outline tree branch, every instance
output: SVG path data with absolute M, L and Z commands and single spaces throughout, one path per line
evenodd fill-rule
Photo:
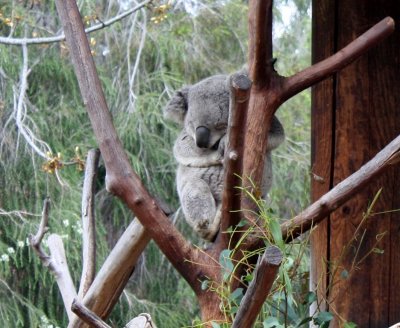
M 250 192 L 254 193 L 252 186 L 258 188 L 261 184 L 262 171 L 264 167 L 264 157 L 268 135 L 268 131 L 272 117 L 279 105 L 292 96 L 304 89 L 341 69 L 391 33 L 394 28 L 394 21 L 390 18 L 386 18 L 380 22 L 346 47 L 331 57 L 289 78 L 283 78 L 271 71 L 271 78 L 270 83 L 267 88 L 252 88 L 249 102 L 248 111 L 246 142 L 243 165 L 243 188 L 249 188 Z M 242 197 L 242 209 L 254 209 L 254 203 L 245 197 Z M 250 44 L 249 46 L 251 50 L 255 45 Z M 252 43 L 258 39 L 253 39 Z M 262 87 L 266 83 L 261 83 Z M 254 242 L 249 243 L 251 246 Z
M 60 236 L 56 234 L 52 234 L 47 238 L 48 245 L 50 252 L 51 261 L 49 265 L 49 269 L 54 273 L 59 289 L 63 299 L 64 305 L 66 309 L 68 317 L 70 321 L 73 316 L 70 308 L 73 301 L 73 299 L 77 297 L 75 286 L 70 274 L 64 248 L 63 242 Z
M 78 316 L 86 323 L 90 325 L 90 327 L 99 328 L 110 328 L 112 327 L 107 324 L 99 317 L 94 313 L 80 303 L 75 299 L 74 300 L 71 306 L 71 310 Z
M 58 42 L 65 40 L 65 35 L 64 34 L 52 37 L 34 38 L 16 38 L 4 37 L 0 36 L 0 44 L 16 45 L 20 45 L 20 46 L 24 45 L 39 44 L 46 44 Z M 150 3 L 153 0 L 147 0 L 134 7 L 106 21 L 95 25 L 85 29 L 85 33 L 89 34 L 109 26 L 119 21 L 133 13 L 141 9 Z
M 42 215 L 38 230 L 35 236 L 31 235 L 30 238 L 30 244 L 33 249 L 36 253 L 45 266 L 49 266 L 49 257 L 44 251 L 41 246 L 41 243 L 45 234 L 48 232 L 48 222 L 50 207 L 50 200 L 51 199 L 47 198 L 44 200 L 43 206 Z
M 249 5 L 249 17 L 250 17 L 248 25 L 249 31 L 249 51 L 248 55 L 249 59 L 249 70 L 250 78 L 255 86 L 263 85 L 268 85 L 271 77 L 271 73 L 273 69 L 272 54 L 272 0 L 250 0 Z
M 285 79 L 282 88 L 282 102 L 283 102 L 293 96 L 305 89 L 337 72 L 355 60 L 371 48 L 376 45 L 392 33 L 395 27 L 395 21 L 390 17 L 386 17 L 337 53 L 326 59 L 292 76 Z
M 79 290 L 78 297 L 81 300 L 86 293 L 93 281 L 95 276 L 96 258 L 96 241 L 95 218 L 95 209 L 94 204 L 95 194 L 95 186 L 100 153 L 98 150 L 90 150 L 87 157 L 85 169 L 85 174 L 82 195 L 82 226 L 83 230 L 82 235 L 82 254 L 83 252 L 82 261 L 82 272 Z
M 216 244 L 217 249 L 222 249 L 227 248 L 229 236 L 226 232 L 228 228 L 237 225 L 240 220 L 240 197 L 241 191 L 234 188 L 241 185 L 242 168 L 244 139 L 243 131 L 245 130 L 247 108 L 251 85 L 251 82 L 246 75 L 238 73 L 232 76 L 230 82 L 231 91 L 230 98 L 230 111 L 228 125 L 227 143 L 225 151 L 224 166 L 224 189 L 222 199 L 222 215 L 219 235 Z
M 90 309 L 100 317 L 106 319 L 117 301 L 132 273 L 139 257 L 150 240 L 150 236 L 141 224 L 137 220 L 133 220 L 118 241 L 108 256 L 98 273 L 89 289 L 85 295 L 81 303 Z M 81 327 L 82 323 L 75 317 L 69 324 L 68 328 L 73 328 Z
M 37 139 L 34 134 L 24 122 L 26 113 L 26 93 L 28 89 L 28 78 L 30 71 L 28 64 L 29 59 L 28 56 L 28 49 L 26 45 L 22 45 L 22 55 L 23 59 L 22 63 L 22 67 L 19 80 L 20 84 L 19 89 L 18 100 L 14 104 L 14 111 L 13 115 L 15 118 L 15 122 L 19 132 L 27 143 L 32 149 L 36 153 L 43 158 L 48 159 L 46 152 L 50 151 L 50 147 L 46 143 L 41 140 Z
M 132 210 L 162 251 L 174 266 L 191 285 L 200 288 L 197 275 L 201 270 L 193 263 L 199 262 L 199 257 L 205 256 L 193 248 L 167 218 L 157 205 L 156 201 L 149 194 L 138 177 L 133 171 L 112 122 L 112 118 L 107 105 L 95 67 L 76 2 L 72 0 L 56 0 L 56 6 L 59 13 L 70 50 L 72 60 L 84 102 L 87 108 L 88 114 L 106 166 L 106 181 L 107 189 L 119 197 Z
M 30 238 L 30 244 L 33 249 L 45 267 L 47 267 L 55 276 L 67 313 L 69 319 L 73 318 L 73 315 L 70 309 L 73 300 L 76 296 L 76 290 L 69 271 L 65 254 L 63 243 L 60 236 L 53 234 L 49 236 L 47 240 L 50 251 L 50 255 L 47 255 L 42 248 L 41 243 L 45 234 L 48 230 L 48 220 L 50 208 L 50 199 L 46 198 L 44 202 L 41 221 L 37 232 L 35 236 L 31 235 Z
M 263 304 L 268 295 L 274 281 L 283 257 L 282 253 L 278 247 L 274 246 L 270 246 L 266 250 L 262 257 L 258 261 L 253 280 L 252 280 L 248 289 L 240 304 L 239 308 L 231 328 L 248 328 L 252 327 Z
M 386 171 L 392 166 L 400 162 L 400 136 L 398 136 L 383 149 L 372 159 L 364 165 L 357 171 L 337 185 L 301 213 L 291 220 L 286 221 L 281 225 L 283 238 L 288 242 L 309 230 L 325 218 L 329 214 L 355 195 L 359 192 L 373 180 Z

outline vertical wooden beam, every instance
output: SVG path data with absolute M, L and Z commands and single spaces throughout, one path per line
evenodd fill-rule
M 340 320 L 354 321 L 360 327 L 385 327 L 400 321 L 399 296 L 395 291 L 400 288 L 400 257 L 396 247 L 400 242 L 400 214 L 396 212 L 376 215 L 370 218 L 365 226 L 367 231 L 360 245 L 360 237 L 343 257 L 343 250 L 350 242 L 369 204 L 382 186 L 383 192 L 374 209 L 375 213 L 400 208 L 400 192 L 399 166 L 397 165 L 363 192 L 333 213 L 328 224 L 318 227 L 312 235 L 313 284 L 322 281 L 319 291 L 320 296 L 327 295 L 329 299 L 329 310 L 337 315 L 331 327 L 340 327 Z M 336 80 L 313 89 L 313 163 L 317 163 L 313 167 L 312 197 L 317 199 L 327 186 L 327 170 L 330 170 L 330 188 L 358 169 L 363 164 L 375 155 L 383 146 L 400 133 L 400 93 L 395 90 L 400 90 L 400 54 L 398 47 L 400 40 L 400 31 L 398 26 L 396 32 L 366 55 L 337 74 Z M 390 15 L 398 22 L 400 18 L 400 8 L 397 0 L 387 0 L 377 3 L 358 0 L 351 1 L 339 0 L 324 0 L 314 2 L 313 48 L 315 61 L 320 55 L 327 56 L 332 48 L 341 48 L 383 17 Z M 354 259 L 359 260 L 375 246 L 377 237 L 385 232 L 388 233 L 377 246 L 385 252 L 382 254 L 371 254 L 347 277 L 347 272 L 352 266 Z M 325 253 L 332 271 L 338 267 L 331 290 L 327 290 L 328 286 L 323 286 L 329 278 L 321 258 Z
M 312 128 L 311 163 L 311 201 L 315 202 L 332 188 L 332 180 L 331 171 L 333 163 L 333 152 L 334 142 L 333 135 L 335 126 L 334 119 L 334 88 L 336 81 L 336 75 L 313 86 L 311 94 L 312 98 L 312 105 L 311 120 Z M 335 53 L 337 49 L 335 42 L 335 5 L 334 0 L 327 0 L 321 3 L 320 1 L 314 0 L 312 5 L 313 9 L 312 25 L 313 29 L 312 38 L 312 64 L 317 63 Z M 329 242 L 329 218 L 320 223 L 313 231 L 310 236 L 311 246 L 311 262 L 313 263 L 310 273 L 310 284 L 311 290 L 317 290 L 317 304 L 313 304 L 311 311 L 312 314 L 319 304 L 320 310 L 326 310 L 325 302 L 327 286 L 327 278 L 326 274 L 329 248 L 327 246 Z

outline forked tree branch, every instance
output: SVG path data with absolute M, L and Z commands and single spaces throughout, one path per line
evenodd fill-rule
M 56 6 L 63 26 L 82 96 L 88 112 L 91 123 L 103 157 L 107 172 L 106 179 L 107 189 L 120 198 L 132 210 L 162 251 L 173 265 L 194 288 L 200 289 L 200 284 L 198 280 L 198 275 L 205 271 L 193 263 L 201 262 L 200 257 L 206 257 L 201 253 L 194 249 L 168 219 L 145 188 L 137 175 L 132 169 L 126 154 L 112 122 L 112 118 L 107 105 L 95 67 L 78 8 L 74 0 L 56 0 Z
M 107 318 L 120 296 L 133 271 L 139 257 L 148 243 L 150 239 L 149 235 L 137 220 L 133 220 L 118 241 L 108 256 L 95 278 L 95 279 L 81 302 L 86 307 L 103 319 Z M 82 322 L 76 317 L 68 324 L 68 328 L 77 328 L 82 326 Z
M 395 21 L 390 17 L 386 17 L 352 42 L 335 54 L 324 60 L 303 70 L 292 76 L 285 79 L 282 89 L 282 102 L 290 98 L 305 89 L 319 82 L 342 69 L 373 47 L 379 43 L 393 32 L 395 28 Z
M 289 78 L 284 78 L 269 69 L 273 56 L 264 51 L 256 50 L 263 45 L 267 49 L 273 46 L 269 35 L 264 34 L 272 23 L 272 17 L 266 14 L 267 20 L 257 19 L 264 10 L 262 4 L 264 0 L 250 0 L 249 31 L 249 61 L 250 77 L 258 79 L 251 90 L 247 118 L 246 143 L 243 165 L 243 188 L 249 188 L 253 185 L 261 186 L 264 167 L 266 146 L 268 142 L 268 133 L 273 116 L 280 105 L 291 97 L 308 87 L 331 75 L 344 67 L 389 35 L 394 29 L 394 21 L 390 18 L 386 18 L 338 53 L 323 61 Z M 349 183 L 344 182 L 322 198 L 321 202 L 314 204 L 293 220 L 285 222 L 282 226 L 283 237 L 288 241 L 309 229 L 328 214 L 339 206 L 339 198 L 341 203 L 350 198 L 371 180 L 386 169 L 389 164 L 398 159 L 399 148 L 394 147 L 382 164 L 375 168 L 376 163 L 363 168 L 356 174 L 356 178 L 349 178 Z M 248 250 L 258 248 L 263 245 L 260 239 L 250 238 L 244 247 Z M 242 197 L 241 210 L 253 209 L 254 203 L 250 203 L 246 197 Z M 246 296 L 253 297 L 256 292 L 249 290 Z M 330 197 L 338 193 L 340 197 Z
M 45 234 L 48 232 L 48 223 L 50 208 L 50 199 L 46 198 L 43 203 L 43 206 L 41 219 L 37 233 L 35 235 L 31 235 L 29 239 L 30 239 L 30 244 L 38 256 L 45 266 L 48 266 L 49 262 L 49 257 L 44 251 L 41 244 Z
M 359 37 L 347 46 L 332 56 L 288 78 L 284 78 L 271 71 L 271 82 L 267 88 L 253 88 L 250 96 L 247 125 L 246 138 L 246 146 L 244 155 L 243 176 L 246 188 L 250 186 L 249 180 L 257 186 L 261 185 L 262 174 L 264 166 L 264 156 L 266 148 L 268 142 L 267 135 L 272 117 L 281 104 L 298 93 L 316 83 L 330 76 L 339 70 L 345 67 L 372 47 L 392 33 L 394 30 L 394 22 L 392 18 L 387 17 Z M 250 52 L 249 56 L 250 64 L 250 68 L 257 68 L 258 66 L 251 62 L 258 62 L 263 59 L 269 61 L 273 58 L 260 58 L 256 56 L 252 57 Z M 250 50 L 257 46 L 251 44 L 251 42 L 260 42 L 261 35 L 250 39 L 250 43 L 249 48 Z M 258 2 L 263 0 L 251 0 L 252 6 L 257 6 Z M 243 208 L 250 207 L 244 198 Z M 255 31 L 263 31 L 263 28 L 255 28 Z M 252 76 L 257 76 L 257 72 L 250 72 Z
M 80 284 L 79 288 L 78 297 L 81 300 L 86 293 L 93 281 L 95 276 L 96 262 L 96 240 L 95 217 L 95 207 L 94 203 L 95 197 L 95 186 L 100 153 L 98 150 L 90 150 L 87 156 L 82 194 L 82 256 L 82 271 Z
M 68 267 L 63 244 L 61 237 L 55 234 L 50 235 L 47 240 L 50 253 L 50 255 L 46 254 L 41 245 L 44 236 L 48 229 L 48 220 L 50 208 L 50 201 L 47 197 L 44 202 L 42 217 L 39 228 L 35 236 L 30 236 L 30 244 L 45 267 L 47 267 L 54 275 L 61 294 L 68 317 L 71 320 L 74 316 L 70 309 L 73 300 L 77 295 Z

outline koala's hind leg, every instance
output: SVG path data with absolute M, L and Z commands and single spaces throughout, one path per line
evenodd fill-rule
M 193 179 L 180 190 L 180 196 L 182 209 L 187 221 L 196 232 L 204 239 L 212 241 L 219 229 L 220 215 L 221 211 L 220 206 L 216 206 L 215 200 L 207 183 L 201 179 Z

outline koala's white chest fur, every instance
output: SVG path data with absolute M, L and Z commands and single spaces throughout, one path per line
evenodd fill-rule
M 220 151 L 207 148 L 201 148 L 197 147 L 193 138 L 184 130 L 179 134 L 179 135 L 174 145 L 173 152 L 175 158 L 180 165 L 191 167 L 208 167 L 216 165 L 222 165 L 223 157 L 223 153 Z

